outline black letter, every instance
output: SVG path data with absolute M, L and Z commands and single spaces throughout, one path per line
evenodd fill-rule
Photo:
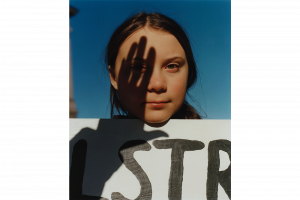
M 181 200 L 182 196 L 182 192 L 183 170 L 183 164 L 184 152 L 186 151 L 190 151 L 199 150 L 203 149 L 205 145 L 202 142 L 194 140 L 195 141 L 180 139 L 169 139 L 165 140 L 154 140 L 153 145 L 158 149 L 172 149 L 171 158 L 171 170 L 169 180 L 169 189 L 168 194 L 169 200 Z
M 108 198 L 85 195 L 82 194 L 82 190 L 83 180 L 85 169 L 86 156 L 87 148 L 87 144 L 86 140 L 82 139 L 81 139 L 73 146 L 72 161 L 70 172 L 70 180 L 69 178 L 70 184 L 69 182 L 70 189 L 69 187 L 70 193 L 70 200 L 84 200 L 88 199 L 95 200 L 109 200 L 107 199 Z
M 84 173 L 85 169 L 85 165 L 87 148 L 87 142 L 83 139 L 81 139 L 75 144 L 73 148 L 72 161 L 70 172 L 69 187 L 70 185 L 70 199 L 80 199 L 80 198 L 82 194 L 82 186 Z
M 142 150 L 144 151 L 148 151 L 152 148 L 151 147 L 149 143 L 143 140 L 133 140 L 127 142 L 120 147 L 119 152 L 119 157 L 120 159 L 127 168 L 135 175 L 139 182 L 141 186 L 140 194 L 139 195 L 135 200 L 151 200 L 152 198 L 152 187 L 150 181 L 148 177 L 136 160 L 134 159 L 133 154 L 136 151 Z M 128 199 L 118 192 L 113 192 L 111 196 L 112 200 L 128 200 Z
M 206 191 L 207 199 L 210 200 L 217 200 L 218 196 L 218 181 L 220 184 L 224 189 L 229 198 L 230 200 L 231 198 L 231 163 L 229 166 L 226 170 L 222 171 L 219 171 L 220 164 L 219 151 L 220 150 L 222 150 L 228 153 L 230 159 L 231 161 L 231 142 L 227 140 L 214 140 L 209 143 L 208 150 L 208 162 L 207 183 L 207 187 Z

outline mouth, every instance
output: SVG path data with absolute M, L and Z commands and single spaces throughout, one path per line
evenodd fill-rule
M 170 102 L 171 101 L 154 101 L 150 102 L 145 102 L 146 106 L 148 106 L 152 108 L 161 108 L 165 106 L 166 104 Z

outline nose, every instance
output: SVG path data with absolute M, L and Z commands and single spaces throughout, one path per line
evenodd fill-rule
M 149 90 L 147 91 L 159 93 L 164 92 L 167 90 L 167 84 L 164 75 L 158 70 L 154 70 L 150 78 L 149 83 L 147 88 Z

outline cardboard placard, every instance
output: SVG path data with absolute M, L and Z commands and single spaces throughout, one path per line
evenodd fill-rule
M 151 127 L 139 120 L 131 120 L 123 119 L 119 120 L 97 119 L 70 119 L 70 199 L 87 199 L 91 198 L 100 199 L 144 199 L 166 200 L 187 199 L 220 199 L 225 200 L 230 199 L 231 188 L 230 145 L 230 135 L 231 129 L 230 120 L 171 120 L 162 127 Z

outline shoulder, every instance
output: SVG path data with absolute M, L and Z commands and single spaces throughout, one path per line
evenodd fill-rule
M 114 114 L 113 119 L 136 119 L 134 118 L 129 116 L 119 115 L 115 115 Z
M 114 115 L 113 118 L 114 119 L 127 119 L 125 117 L 127 116 L 118 115 Z

